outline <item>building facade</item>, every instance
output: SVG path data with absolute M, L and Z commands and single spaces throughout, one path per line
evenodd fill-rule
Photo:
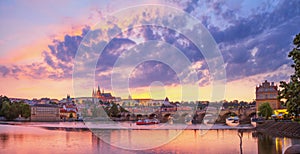
M 263 83 L 256 87 L 256 111 L 258 111 L 258 107 L 263 103 L 268 102 L 272 108 L 273 109 L 275 110 L 280 108 L 281 107 L 280 102 L 277 98 L 278 94 L 278 88 L 275 84 L 274 86 L 274 82 L 271 82 L 271 83 L 266 80 Z
M 60 114 L 59 107 L 55 105 L 45 104 L 36 104 L 32 106 L 31 107 L 31 121 L 60 121 Z
M 60 108 L 60 118 L 64 120 L 71 119 L 69 118 L 76 119 L 77 119 L 77 114 L 78 110 L 75 104 L 65 104 L 61 107 L 63 108 Z
M 171 103 L 169 101 L 168 97 L 166 97 L 161 107 L 160 106 L 160 111 L 163 112 L 176 112 L 177 110 L 177 104 Z

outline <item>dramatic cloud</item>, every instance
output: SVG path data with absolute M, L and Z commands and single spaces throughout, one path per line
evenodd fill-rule
M 259 15 L 254 15 L 248 19 L 242 19 L 238 21 L 232 26 L 223 31 L 213 32 L 213 34 L 219 43 L 219 47 L 223 54 L 225 62 L 227 62 L 227 73 L 229 81 L 257 74 L 262 73 L 271 72 L 276 70 L 285 64 L 288 64 L 292 61 L 286 56 L 291 49 L 292 40 L 295 34 L 299 33 L 299 23 L 295 22 L 300 20 L 300 4 L 293 0 L 294 3 L 288 2 L 278 6 L 273 12 Z M 274 81 L 278 81 L 284 79 L 279 77 Z M 294 11 L 287 11 L 287 9 Z M 284 9 L 287 12 L 283 12 Z
M 5 66 L 0 66 L 0 70 L 2 71 L 0 71 L 2 76 L 5 77 L 6 76 L 10 73 L 10 69 Z
M 262 12 L 259 7 L 257 11 L 255 11 L 259 13 L 254 13 L 244 18 L 240 17 L 240 18 L 234 20 L 230 20 L 224 17 L 223 20 L 227 21 L 232 25 L 227 28 L 223 30 L 215 27 L 209 28 L 210 31 L 218 43 L 221 42 L 229 42 L 234 43 L 242 39 L 258 35 L 262 33 L 267 30 L 274 28 L 292 20 L 297 21 L 297 20 L 293 18 L 299 17 L 300 11 L 300 3 L 297 1 L 283 1 L 278 5 L 277 5 L 271 13 L 266 11 Z
M 129 83 L 130 87 L 139 87 L 149 86 L 152 82 L 159 81 L 163 83 L 164 85 L 179 84 L 180 84 L 179 79 L 176 77 L 178 76 L 174 70 L 165 64 L 161 62 L 153 61 L 149 61 L 142 63 L 136 67 L 134 71 L 131 74 L 131 78 L 129 78 Z
M 72 77 L 72 70 L 74 58 L 79 45 L 84 36 L 90 28 L 86 27 L 82 29 L 82 35 L 73 36 L 65 35 L 64 40 L 60 41 L 61 40 L 53 40 L 52 44 L 48 46 L 49 50 L 42 52 L 43 62 L 35 62 L 31 64 L 24 65 L 4 66 L 0 66 L 1 72 L 4 77 L 9 75 L 15 78 L 24 77 L 37 79 L 42 78 L 50 78 L 56 80 L 63 79 L 67 79 Z
M 227 77 L 228 81 L 240 79 L 253 75 L 264 73 L 270 73 L 280 68 L 286 64 L 290 64 L 291 60 L 286 56 L 292 47 L 292 40 L 295 35 L 300 32 L 299 29 L 300 13 L 300 3 L 297 1 L 261 1 L 250 5 L 245 2 L 232 3 L 229 1 L 209 1 L 194 0 L 190 1 L 187 1 L 184 10 L 198 18 L 208 29 L 217 42 L 222 53 L 224 60 L 226 63 Z M 287 78 L 288 74 L 285 75 L 273 76 L 272 80 L 279 81 Z
M 297 1 L 284 1 L 274 4 L 264 2 L 260 5 L 249 8 L 242 2 L 238 3 L 233 3 L 225 1 L 202 1 L 194 0 L 180 3 L 184 7 L 183 10 L 199 19 L 209 30 L 216 41 L 223 56 L 226 67 L 228 81 L 232 81 L 242 79 L 251 76 L 270 73 L 286 67 L 282 67 L 288 65 L 292 62 L 287 58 L 287 54 L 292 47 L 291 42 L 295 34 L 299 33 L 300 9 L 300 3 Z M 133 26 L 133 28 L 126 29 L 117 23 L 111 22 L 109 27 L 101 29 L 92 29 L 88 27 L 82 28 L 82 35 L 65 35 L 62 40 L 53 40 L 52 44 L 48 46 L 48 50 L 42 52 L 43 61 L 25 65 L 17 65 L 0 66 L 1 76 L 6 77 L 50 78 L 56 80 L 69 79 L 74 75 L 73 68 L 79 46 L 87 50 L 77 59 L 84 63 L 75 76 L 79 77 L 95 75 L 96 84 L 99 84 L 106 89 L 111 89 L 111 72 L 115 64 L 122 54 L 143 43 L 149 41 L 163 42 L 180 51 L 192 65 L 186 70 L 196 73 L 198 78 L 197 82 L 200 86 L 207 85 L 210 81 L 210 71 L 201 52 L 191 40 L 175 30 L 155 25 L 140 25 L 152 20 L 164 19 L 168 17 L 161 17 L 157 14 L 145 11 L 127 23 L 126 27 Z M 174 66 L 171 67 L 162 62 L 156 61 L 146 61 L 136 66 L 130 77 L 130 85 L 134 87 L 144 86 L 148 86 L 155 81 L 160 81 L 166 85 L 179 84 L 179 79 L 180 74 L 176 74 L 172 67 L 177 67 L 181 65 L 171 55 L 167 57 L 174 61 Z M 173 24 L 179 28 L 184 27 L 188 27 L 189 22 L 183 17 L 175 16 Z M 280 73 L 267 76 L 265 77 L 276 81 L 287 79 L 288 74 Z M 160 57 L 169 49 L 161 47 L 158 52 L 149 53 L 152 57 Z M 191 26 L 190 32 L 199 31 L 198 27 Z M 91 38 L 85 41 L 81 44 L 88 32 Z M 98 49 L 105 44 L 107 44 L 102 52 Z M 95 69 L 95 74 L 89 74 L 91 69 Z M 145 50 L 160 47 L 158 46 L 152 47 L 145 48 Z M 126 70 L 129 67 L 123 66 L 122 69 Z M 192 75 L 188 71 L 187 76 Z M 131 58 L 141 58 L 132 56 Z M 92 63 L 96 60 L 96 64 Z

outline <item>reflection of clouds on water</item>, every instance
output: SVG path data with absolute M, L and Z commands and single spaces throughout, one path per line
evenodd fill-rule
M 237 130 L 230 130 L 226 129 L 222 130 L 210 130 L 204 135 L 199 135 L 201 130 L 196 129 L 190 130 L 185 130 L 177 137 L 171 140 L 173 141 L 153 149 L 143 150 L 127 150 L 108 144 L 89 131 L 83 131 L 79 130 L 67 131 L 63 129 L 55 130 L 51 130 L 38 128 L 44 126 L 73 127 L 77 127 L 81 125 L 80 123 L 75 124 L 66 122 L 61 124 L 60 123 L 52 124 L 51 123 L 32 123 L 26 126 L 0 125 L 0 153 L 3 149 L 7 153 L 46 153 L 57 153 L 63 151 L 66 153 L 162 153 L 166 152 L 171 153 L 195 153 L 195 151 L 200 151 L 204 153 L 238 153 L 240 150 L 240 139 L 237 134 L 241 132 Z M 149 144 L 153 145 L 155 144 L 150 142 L 156 142 L 161 143 L 161 139 L 171 137 L 179 131 L 179 130 L 127 130 L 98 129 L 99 135 L 116 144 L 122 144 L 128 147 L 145 147 Z M 281 153 L 288 144 L 296 144 L 300 142 L 300 139 L 278 138 L 272 137 L 260 134 L 256 134 L 256 136 L 252 130 L 243 130 L 242 147 L 243 153 Z M 35 124 L 39 127 L 34 127 Z
M 9 138 L 8 134 L 4 133 L 1 133 L 0 136 L 0 141 L 1 145 L 0 143 L 2 149 L 4 149 L 5 148 Z

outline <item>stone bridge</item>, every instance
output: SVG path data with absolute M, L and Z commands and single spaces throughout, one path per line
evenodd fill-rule
M 135 115 L 139 115 L 143 117 L 157 117 L 161 119 L 163 118 L 167 118 L 167 119 L 171 117 L 175 119 L 189 118 L 190 117 L 199 116 L 203 118 L 206 114 L 211 114 L 216 115 L 217 113 L 217 111 L 216 110 L 212 112 L 207 112 L 204 110 L 199 111 L 195 111 L 191 110 L 193 111 L 165 111 L 161 112 L 157 111 L 152 113 L 135 113 Z M 229 109 L 221 110 L 218 116 L 217 120 L 220 121 L 225 121 L 226 118 L 231 115 L 238 116 L 242 119 L 249 119 L 256 114 L 256 109 L 254 108 L 248 108 L 246 109 Z

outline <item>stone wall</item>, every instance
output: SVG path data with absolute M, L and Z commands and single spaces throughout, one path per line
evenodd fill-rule
M 282 137 L 299 138 L 300 138 L 300 123 L 294 122 L 283 122 L 267 121 L 263 124 L 261 124 L 256 127 L 256 130 L 259 132 L 265 133 L 270 135 Z

